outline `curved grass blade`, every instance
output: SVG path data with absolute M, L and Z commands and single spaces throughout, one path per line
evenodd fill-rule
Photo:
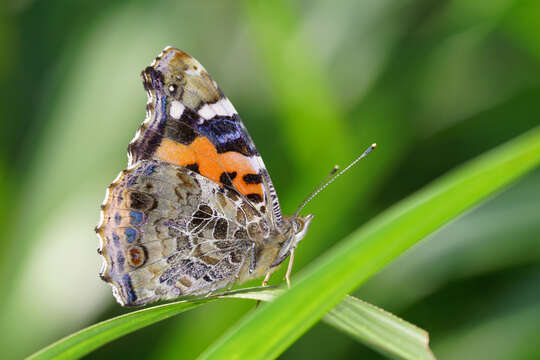
M 412 360 L 434 360 L 435 358 L 429 347 L 429 336 L 426 331 L 411 324 L 384 310 L 351 296 L 346 296 L 337 306 L 325 315 L 324 322 L 337 328 L 363 343 L 380 352 L 393 358 Z
M 192 298 L 164 305 L 160 305 L 123 315 L 98 323 L 64 338 L 34 354 L 28 359 L 68 359 L 79 358 L 104 345 L 122 336 L 147 326 L 219 298 L 233 298 L 266 301 L 271 301 L 285 291 L 281 289 L 257 287 L 239 290 L 206 298 Z M 324 317 L 325 322 L 343 331 L 358 340 L 371 346 L 375 349 L 402 359 L 433 359 L 429 350 L 427 333 L 423 330 L 416 327 L 379 308 L 348 295 L 339 305 Z
M 215 300 L 219 298 L 242 298 L 265 301 L 272 298 L 272 289 L 268 288 L 248 288 L 208 297 L 193 297 L 172 303 L 152 307 L 136 311 L 126 314 L 95 324 L 66 337 L 52 344 L 29 357 L 29 359 L 72 359 L 79 358 L 108 343 L 125 335 L 147 326 Z
M 540 126 L 521 136 L 469 162 L 439 179 L 382 214 L 351 235 L 300 274 L 294 282 L 290 290 L 270 303 L 264 304 L 260 310 L 245 317 L 212 345 L 201 355 L 200 359 L 272 359 L 279 355 L 341 300 L 348 293 L 364 282 L 372 275 L 409 248 L 450 221 L 532 170 L 540 164 Z
M 436 360 L 429 346 L 429 336 L 426 331 L 382 309 L 352 296 L 346 296 L 338 305 L 324 316 L 323 321 L 328 324 L 344 332 L 359 341 L 382 353 L 396 358 L 408 360 Z M 275 289 L 265 293 L 261 292 L 257 293 L 261 300 L 269 301 L 286 291 L 279 289 Z M 251 293 L 238 293 L 228 297 L 253 299 Z
M 30 356 L 28 359 L 74 359 L 79 358 L 89 353 L 105 344 L 134 331 L 159 321 L 199 306 L 212 300 L 211 299 L 190 302 L 186 301 L 182 301 L 171 304 L 163 305 L 137 311 L 123 315 L 98 323 L 66 337 L 58 341 Z

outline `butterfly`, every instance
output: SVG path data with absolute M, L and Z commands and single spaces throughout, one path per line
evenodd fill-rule
M 186 295 L 208 294 L 233 284 L 264 276 L 269 277 L 289 255 L 293 256 L 296 247 L 306 234 L 314 215 L 283 216 L 275 189 L 262 159 L 236 110 L 201 64 L 187 53 L 168 46 L 141 74 L 148 97 L 146 117 L 128 148 L 128 168 L 122 171 L 108 188 L 101 209 L 101 219 L 96 231 L 100 239 L 99 253 L 104 259 L 100 277 L 112 285 L 114 297 L 122 306 L 136 306 Z M 286 276 L 288 283 L 292 260 Z

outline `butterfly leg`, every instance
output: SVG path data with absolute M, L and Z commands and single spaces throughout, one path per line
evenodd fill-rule
M 234 277 L 232 281 L 228 284 L 226 291 L 227 292 L 231 291 L 234 286 L 238 280 L 240 275 L 239 276 L 239 271 Z
M 268 285 L 269 280 L 271 276 L 271 272 L 267 272 L 265 277 L 262 283 L 262 286 L 265 287 Z
M 233 280 L 228 284 L 226 291 L 227 292 L 231 291 L 238 278 L 238 276 L 235 276 Z
M 285 277 L 286 282 L 288 287 L 290 288 L 290 275 L 292 271 L 293 261 L 294 263 L 295 248 L 293 248 L 290 253 L 290 256 L 286 274 Z
M 268 282 L 270 278 L 271 274 L 271 272 L 267 272 L 265 277 L 262 283 L 263 288 L 264 287 L 268 286 Z M 258 300 L 255 307 L 256 308 L 260 305 L 261 301 L 262 300 Z

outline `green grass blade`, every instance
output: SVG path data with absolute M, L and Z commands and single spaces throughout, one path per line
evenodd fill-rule
M 239 290 L 207 298 L 195 298 L 157 306 L 133 312 L 110 319 L 91 326 L 66 337 L 34 354 L 28 359 L 70 359 L 79 358 L 108 343 L 122 336 L 155 323 L 219 298 L 233 298 L 266 301 L 271 301 L 284 292 L 280 289 L 258 287 Z M 339 305 L 325 316 L 324 321 L 337 328 L 344 331 L 353 337 L 377 349 L 404 359 L 431 359 L 427 357 L 411 357 L 411 355 L 423 354 L 418 347 L 423 346 L 425 354 L 427 345 L 427 333 L 387 312 L 367 303 L 349 296 L 344 299 Z
M 274 297 L 273 290 L 269 288 L 250 288 L 231 292 L 227 294 L 205 298 L 203 297 L 193 298 L 168 304 L 160 305 L 129 313 L 95 324 L 68 336 L 58 341 L 30 356 L 29 359 L 74 359 L 79 358 L 108 343 L 127 334 L 178 314 L 192 309 L 219 298 L 240 298 L 265 301 Z
M 29 359 L 74 359 L 79 358 L 89 353 L 103 345 L 112 341 L 122 336 L 159 321 L 202 305 L 211 300 L 202 300 L 193 302 L 183 301 L 172 304 L 158 306 L 147 309 L 137 311 L 123 315 L 98 323 L 66 337 L 30 356 Z
M 540 128 L 536 128 L 523 135 L 465 164 L 390 209 L 347 238 L 300 274 L 289 291 L 270 303 L 263 305 L 260 310 L 245 317 L 202 354 L 201 359 L 269 359 L 277 357 L 299 337 L 321 318 L 347 294 L 365 281 L 378 270 L 425 237 L 491 195 L 505 187 L 536 167 L 540 162 Z
M 427 332 L 399 318 L 394 315 L 368 303 L 351 296 L 347 296 L 323 318 L 324 321 L 374 349 L 394 358 L 413 360 L 435 360 L 433 354 L 429 348 L 429 337 Z
M 346 296 L 338 305 L 324 316 L 323 321 L 328 324 L 346 333 L 355 339 L 369 346 L 378 351 L 395 358 L 410 360 L 434 360 L 435 358 L 429 347 L 429 336 L 426 331 L 386 311 L 366 302 L 351 296 Z M 270 301 L 285 291 L 281 289 L 274 289 L 266 292 L 257 292 L 258 300 Z M 254 299 L 254 293 L 237 293 L 227 297 Z

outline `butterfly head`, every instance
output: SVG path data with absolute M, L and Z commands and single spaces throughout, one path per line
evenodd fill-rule
M 280 264 L 289 256 L 291 252 L 305 236 L 308 230 L 312 220 L 314 216 L 313 214 L 309 214 L 304 216 L 295 215 L 284 219 L 285 223 L 289 225 L 285 236 L 285 240 L 282 244 L 275 261 L 271 266 L 276 266 Z
M 292 242 L 296 245 L 303 239 L 306 234 L 309 227 L 314 216 L 313 214 L 309 214 L 305 216 L 295 216 L 289 219 L 292 227 L 292 234 L 293 240 Z

